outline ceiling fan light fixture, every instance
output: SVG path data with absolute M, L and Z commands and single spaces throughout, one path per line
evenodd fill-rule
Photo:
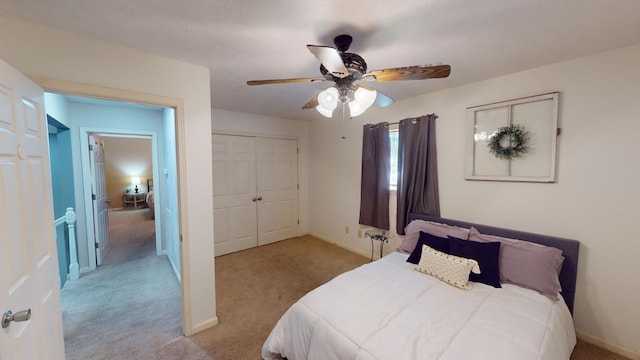
M 331 118 L 333 113 L 333 110 L 329 110 L 325 108 L 320 105 L 317 105 L 315 108 L 320 114 L 328 118 Z
M 360 86 L 354 93 L 354 99 L 348 103 L 351 117 L 356 117 L 360 115 L 365 111 L 373 104 L 375 100 L 378 92 L 374 89 L 369 90 Z
M 330 87 L 323 90 L 318 94 L 318 104 L 315 109 L 321 114 L 326 117 L 332 117 L 333 112 L 337 106 L 339 97 L 338 89 L 334 87 Z

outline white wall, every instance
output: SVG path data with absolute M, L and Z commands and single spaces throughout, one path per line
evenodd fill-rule
M 213 131 L 223 133 L 245 135 L 262 135 L 295 138 L 298 140 L 299 153 L 298 156 L 298 174 L 300 187 L 299 194 L 299 210 L 300 224 L 299 231 L 301 235 L 309 233 L 309 195 L 310 191 L 309 182 L 309 123 L 302 121 L 278 118 L 216 109 L 212 109 L 212 123 Z
M 0 57 L 26 75 L 78 83 L 112 89 L 123 94 L 146 94 L 173 99 L 179 103 L 183 112 L 179 113 L 178 134 L 181 225 L 183 257 L 183 282 L 186 293 L 184 300 L 184 321 L 187 334 L 212 326 L 217 323 L 215 300 L 215 278 L 213 248 L 213 221 L 211 159 L 211 141 L 210 73 L 207 68 L 153 55 L 14 19 L 0 17 Z
M 68 103 L 67 99 L 63 95 L 50 93 L 46 93 L 44 94 L 46 110 L 47 114 L 54 118 L 58 121 L 64 125 L 69 128 L 68 109 Z
M 333 123 L 314 121 L 312 125 L 310 186 L 314 189 L 310 196 L 310 231 L 363 252 L 371 251 L 368 240 L 357 238 L 356 233 L 344 234 L 344 226 L 357 227 L 358 217 L 362 122 L 395 121 L 434 112 L 438 115 L 437 127 L 438 168 L 442 216 L 475 222 L 578 239 L 582 242 L 574 317 L 577 330 L 595 338 L 636 352 L 640 350 L 640 325 L 637 302 L 640 297 L 640 246 L 636 222 L 640 212 L 640 169 L 638 165 L 640 126 L 640 66 L 640 44 L 430 94 L 399 102 L 386 109 L 371 109 L 360 118 L 352 119 L 345 130 L 350 140 L 344 143 L 338 139 L 338 119 Z M 560 91 L 559 125 L 563 133 L 558 139 L 557 180 L 554 184 L 469 181 L 464 180 L 465 150 L 465 113 L 467 107 L 554 91 Z

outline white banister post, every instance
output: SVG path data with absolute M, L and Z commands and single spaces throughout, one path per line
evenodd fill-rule
M 77 280 L 80 276 L 77 255 L 76 241 L 75 230 L 76 214 L 72 207 L 67 207 L 65 215 L 65 221 L 68 227 L 69 241 L 70 259 L 69 272 L 70 280 Z

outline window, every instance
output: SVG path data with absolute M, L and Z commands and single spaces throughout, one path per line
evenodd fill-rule
M 397 190 L 398 170 L 398 162 L 397 164 L 398 156 L 398 139 L 399 131 L 396 126 L 395 130 L 394 128 L 389 130 L 390 145 L 390 178 L 389 176 L 390 184 L 390 190 L 394 191 Z

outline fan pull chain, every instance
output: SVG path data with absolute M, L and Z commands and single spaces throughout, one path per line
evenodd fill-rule
M 341 139 L 346 139 L 345 132 L 346 113 L 346 103 L 343 102 L 342 105 L 342 120 L 341 129 L 343 136 L 342 134 Z

